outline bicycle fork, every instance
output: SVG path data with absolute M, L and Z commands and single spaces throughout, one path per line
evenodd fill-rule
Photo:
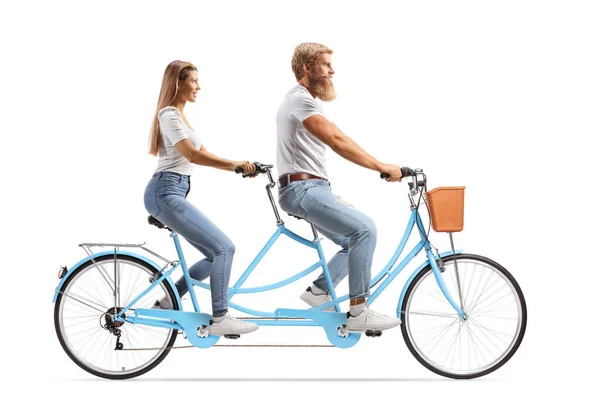
M 446 286 L 440 270 L 432 252 L 430 247 L 426 249 L 427 256 L 436 280 L 444 296 L 447 300 L 458 313 L 461 319 L 466 319 L 466 314 L 464 314 L 463 309 L 459 306 L 456 303 L 452 298 Z
M 464 311 L 464 307 L 462 299 L 462 292 L 460 286 L 460 282 L 458 279 L 458 272 L 456 269 L 457 276 L 458 290 L 461 306 L 456 304 L 449 292 L 442 276 L 440 268 L 436 261 L 429 241 L 426 235 L 423 234 L 425 231 L 420 217 L 417 212 L 416 216 L 416 220 L 422 239 L 424 242 L 424 247 L 430 264 L 436 280 L 445 298 L 456 311 L 461 319 L 465 320 L 467 317 Z M 450 237 L 451 241 L 453 255 L 455 253 L 452 237 Z

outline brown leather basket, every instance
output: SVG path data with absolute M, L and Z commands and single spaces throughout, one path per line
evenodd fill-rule
M 433 228 L 436 232 L 458 232 L 463 230 L 464 214 L 464 186 L 455 186 L 451 187 L 441 187 L 435 188 L 426 192 L 427 201 L 429 206 Z

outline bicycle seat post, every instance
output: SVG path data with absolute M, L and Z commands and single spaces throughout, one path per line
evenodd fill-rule
M 315 226 L 311 221 L 310 224 L 313 234 L 315 242 L 317 242 L 319 239 L 317 231 Z

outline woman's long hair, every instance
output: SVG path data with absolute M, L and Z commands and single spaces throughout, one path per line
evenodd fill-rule
M 172 105 L 176 98 L 179 86 L 179 81 L 185 81 L 191 71 L 197 71 L 197 69 L 192 63 L 176 60 L 169 64 L 165 70 L 156 110 L 154 116 L 150 132 L 149 149 L 149 154 L 156 156 L 162 146 L 162 139 L 159 126 L 158 115 L 159 111 L 165 107 Z

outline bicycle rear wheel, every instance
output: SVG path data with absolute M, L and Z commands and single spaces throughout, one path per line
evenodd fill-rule
M 178 330 L 117 321 L 112 321 L 112 317 L 148 288 L 157 271 L 149 264 L 139 259 L 124 255 L 106 255 L 88 261 L 72 274 L 63 285 L 55 303 L 54 318 L 55 327 L 58 338 L 67 355 L 81 368 L 94 375 L 110 379 L 123 379 L 132 378 L 144 374 L 160 363 L 167 355 L 176 339 Z M 165 297 L 169 298 L 173 309 L 178 309 L 178 304 L 174 293 L 169 284 L 164 280 L 135 304 L 133 308 L 151 308 L 155 301 Z M 122 349 L 117 349 L 117 343 L 122 343 Z
M 419 272 L 408 288 L 401 308 L 403 321 L 401 328 L 404 339 L 409 349 L 419 362 L 431 371 L 446 377 L 458 379 L 467 379 L 480 377 L 496 370 L 506 363 L 515 353 L 523 340 L 527 319 L 526 303 L 519 285 L 509 272 L 496 262 L 485 257 L 471 254 L 443 257 L 444 281 L 453 299 L 460 306 L 460 299 L 457 281 L 460 282 L 462 297 L 466 318 L 462 319 L 444 297 L 440 290 L 430 265 Z

